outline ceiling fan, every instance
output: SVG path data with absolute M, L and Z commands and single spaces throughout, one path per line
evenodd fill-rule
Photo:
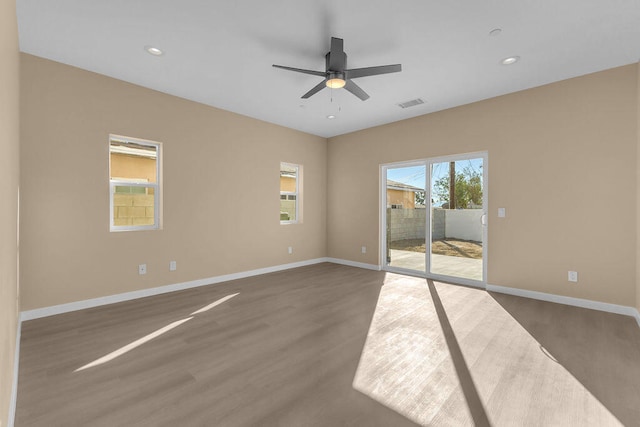
M 324 72 L 290 67 L 273 64 L 273 67 L 317 76 L 324 77 L 323 81 L 304 94 L 301 98 L 306 99 L 317 93 L 325 87 L 336 89 L 343 88 L 350 92 L 363 101 L 369 98 L 368 94 L 352 81 L 352 79 L 383 74 L 401 72 L 401 64 L 368 67 L 364 68 L 347 69 L 347 56 L 343 49 L 343 39 L 332 37 L 330 51 L 326 55 L 326 69 Z

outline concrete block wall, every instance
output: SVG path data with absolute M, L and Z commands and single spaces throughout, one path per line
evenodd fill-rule
M 152 225 L 154 220 L 154 195 L 140 194 L 114 194 L 114 221 L 115 225 Z
M 447 210 L 441 209 L 432 209 L 432 240 L 438 240 L 446 238 L 446 214 Z
M 390 241 L 394 241 L 410 239 L 424 239 L 426 230 L 426 209 L 391 209 L 387 209 L 390 229 Z
M 445 209 L 432 209 L 432 239 L 437 240 L 447 238 L 476 241 L 482 241 L 482 226 L 480 221 L 483 213 L 482 209 L 449 210 Z M 426 209 L 389 209 L 387 211 L 389 225 L 389 242 L 411 239 L 424 239 L 426 228 Z

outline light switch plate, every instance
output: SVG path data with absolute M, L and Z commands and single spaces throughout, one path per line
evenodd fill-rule
M 502 218 L 506 217 L 506 209 L 504 208 L 498 208 L 498 217 Z

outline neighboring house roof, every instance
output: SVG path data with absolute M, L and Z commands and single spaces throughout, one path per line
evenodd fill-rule
M 390 190 L 410 191 L 413 192 L 420 192 L 424 191 L 424 189 L 413 186 L 403 183 L 387 179 L 387 189 Z

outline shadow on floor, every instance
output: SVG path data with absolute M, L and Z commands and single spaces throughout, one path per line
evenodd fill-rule
M 475 426 L 491 426 L 483 404 L 480 398 L 463 355 L 461 349 L 435 286 L 433 280 L 427 278 L 427 282 L 437 316 L 444 335 L 451 359 L 453 363 L 465 398 Z

